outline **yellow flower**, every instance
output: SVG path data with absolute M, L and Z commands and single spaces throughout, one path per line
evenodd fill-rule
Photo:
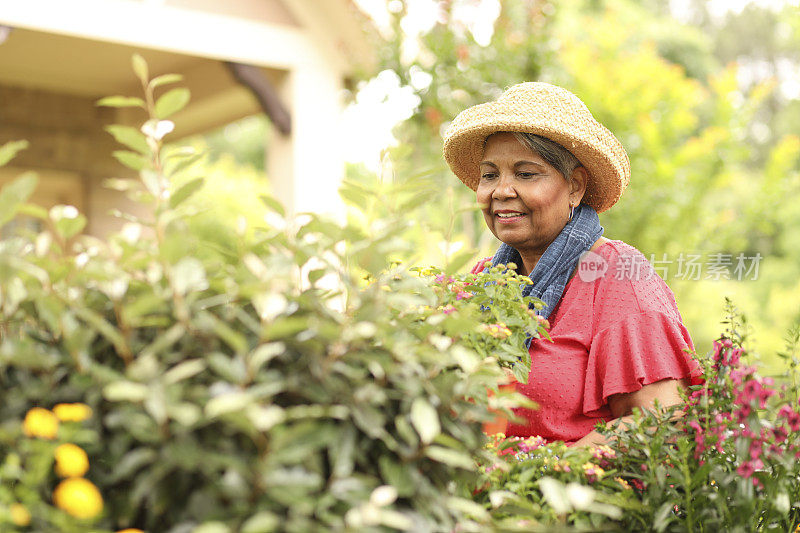
M 632 489 L 627 481 L 620 477 L 615 477 L 614 480 L 618 482 L 624 489 L 628 490 Z
M 103 502 L 102 497 L 95 485 L 83 478 L 69 478 L 63 481 L 55 488 L 53 496 L 55 504 L 60 508 L 69 514 L 75 517 L 85 519 L 92 518 L 98 515 L 103 509 Z
M 602 478 L 605 472 L 601 467 L 590 462 L 586 462 L 583 466 L 584 473 L 589 481 L 592 482 L 596 481 Z
M 56 461 L 55 470 L 58 475 L 62 477 L 79 477 L 84 475 L 89 467 L 89 463 L 87 455 L 83 449 L 76 445 L 68 443 L 57 446 L 55 453 L 55 459 Z
M 58 419 L 64 422 L 79 422 L 87 419 L 92 415 L 92 410 L 88 405 L 81 403 L 73 403 L 69 404 L 65 403 L 61 403 L 56 405 L 52 410 Z
M 120 530 L 115 533 L 144 533 L 144 531 L 140 529 L 134 528 L 125 528 L 127 529 Z
M 16 525 L 22 527 L 29 525 L 31 520 L 31 515 L 27 508 L 23 505 L 19 503 L 15 503 L 10 506 L 10 511 L 11 521 Z
M 39 437 L 47 439 L 54 439 L 57 434 L 59 423 L 58 419 L 50 410 L 37 407 L 28 411 L 23 422 L 23 431 L 28 436 L 35 437 Z

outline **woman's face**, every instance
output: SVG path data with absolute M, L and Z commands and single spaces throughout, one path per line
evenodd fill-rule
M 558 171 L 540 156 L 524 145 L 511 133 L 492 134 L 487 140 L 480 168 L 481 177 L 477 189 L 477 200 L 481 205 L 487 226 L 499 240 L 517 249 L 525 261 L 526 269 L 530 268 L 528 257 L 535 263 L 547 247 L 557 236 L 569 220 L 570 202 L 575 206 L 579 203 L 585 189 L 586 170 L 582 167 L 576 169 L 570 182 Z

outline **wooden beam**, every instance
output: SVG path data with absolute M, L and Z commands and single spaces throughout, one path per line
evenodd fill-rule
M 227 60 L 281 69 L 289 69 L 302 64 L 319 53 L 301 28 L 259 21 L 247 20 L 154 3 L 135 2 L 127 0 L 44 0 L 0 1 L 0 25 L 52 33 L 221 60 Z
M 235 62 L 226 61 L 225 64 L 237 81 L 249 89 L 257 99 L 262 109 L 282 135 L 290 135 L 292 130 L 291 114 L 283 104 L 277 91 L 259 67 Z

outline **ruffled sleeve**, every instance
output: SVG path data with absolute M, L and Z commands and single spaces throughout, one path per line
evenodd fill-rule
M 584 390 L 583 411 L 586 416 L 598 416 L 602 407 L 608 405 L 608 398 L 615 394 L 636 392 L 644 386 L 665 379 L 678 379 L 689 378 L 692 384 L 702 381 L 699 365 L 687 352 L 693 349 L 692 341 L 687 330 L 680 320 L 662 312 L 650 310 L 632 313 L 615 321 L 595 334 L 592 339 L 589 351 Z

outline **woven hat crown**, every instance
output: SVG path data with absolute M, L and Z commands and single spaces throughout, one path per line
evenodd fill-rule
M 537 134 L 555 141 L 574 154 L 590 174 L 583 202 L 601 212 L 612 206 L 619 198 L 630 181 L 630 166 L 626 152 L 614 135 L 594 119 L 586 105 L 575 95 L 566 89 L 542 82 L 527 82 L 512 86 L 495 101 L 474 106 L 460 113 L 453 121 L 444 136 L 444 156 L 453 171 L 466 185 L 475 190 L 479 180 L 479 167 L 486 137 L 494 133 L 505 131 Z

